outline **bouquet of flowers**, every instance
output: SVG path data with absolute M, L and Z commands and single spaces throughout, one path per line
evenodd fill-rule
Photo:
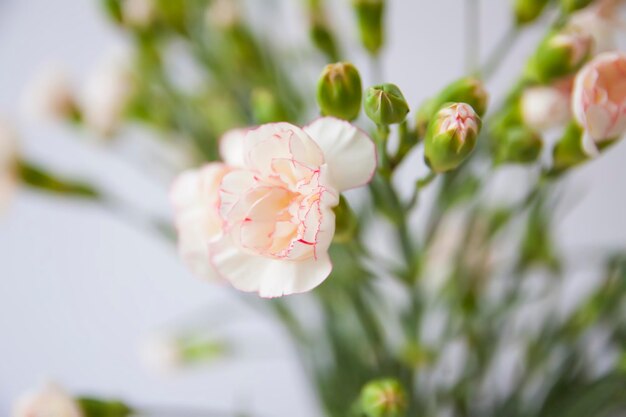
M 145 130 L 153 140 L 141 146 L 172 177 L 170 192 L 174 220 L 148 219 L 163 239 L 176 245 L 180 258 L 196 276 L 219 285 L 231 286 L 251 307 L 281 323 L 289 334 L 324 415 L 332 417 L 473 416 L 490 417 L 617 416 L 626 414 L 626 255 L 621 247 L 573 262 L 554 236 L 555 210 L 561 206 L 565 179 L 572 170 L 607 153 L 626 131 L 626 54 L 615 49 L 620 0 L 513 0 L 513 26 L 483 64 L 476 59 L 478 0 L 463 0 L 467 12 L 465 47 L 468 72 L 413 109 L 400 88 L 382 77 L 379 54 L 385 45 L 386 0 L 349 0 L 362 49 L 348 48 L 329 18 L 333 6 L 322 0 L 300 0 L 309 43 L 290 50 L 280 38 L 267 36 L 267 4 L 229 0 L 101 0 L 110 21 L 127 34 L 131 50 L 107 60 L 78 93 L 64 73 L 44 72 L 24 95 L 29 109 L 103 138 L 94 151 L 129 138 L 121 133 L 131 124 Z M 63 196 L 89 200 L 124 216 L 124 205 L 86 182 L 60 177 L 26 160 L 17 150 L 14 133 L 4 126 L 0 136 L 1 196 L 8 196 L 16 184 Z M 17 400 L 13 417 L 116 417 L 147 414 L 141 405 L 103 398 L 73 396 L 52 384 Z M 507 92 L 488 92 L 485 83 L 498 69 L 514 40 L 529 27 L 543 25 L 546 32 Z M 219 342 L 194 335 L 169 339 L 166 357 L 188 367 L 220 355 Z M 600 282 L 576 304 L 564 309 L 555 301 L 581 261 L 595 270 Z M 492 199 L 495 179 L 513 166 L 522 166 L 526 181 L 511 182 L 516 198 Z M 346 60 L 365 54 L 371 64 L 367 74 Z M 408 193 L 398 184 L 411 182 Z

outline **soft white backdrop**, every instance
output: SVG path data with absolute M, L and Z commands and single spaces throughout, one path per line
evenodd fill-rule
M 58 380 L 73 392 L 119 396 L 144 405 L 174 404 L 221 410 L 255 410 L 262 416 L 318 415 L 304 379 L 280 330 L 240 306 L 230 291 L 197 281 L 181 266 L 171 248 L 150 231 L 131 225 L 96 207 L 21 191 L 0 223 L 0 415 L 8 415 L 13 398 L 45 378 Z M 19 117 L 18 102 L 23 88 L 43 63 L 58 61 L 80 78 L 111 44 L 123 42 L 122 36 L 105 21 L 95 0 L 0 0 L 0 113 L 14 120 L 20 131 L 23 152 L 31 158 L 62 172 L 90 177 L 137 209 L 167 215 L 166 189 L 108 152 L 94 152 L 93 145 L 68 128 L 32 123 Z M 389 47 L 383 56 L 386 79 L 399 84 L 414 107 L 444 84 L 462 73 L 463 62 L 462 0 L 390 0 Z M 626 245 L 626 144 L 621 143 L 600 160 L 581 168 L 571 180 L 583 196 L 559 225 L 559 236 L 566 247 L 579 252 L 593 246 Z M 169 326 L 190 315 L 208 328 L 219 322 L 247 346 L 239 360 L 228 360 L 202 369 L 162 377 L 140 366 L 136 347 L 144 336 Z M 482 52 L 488 51 L 509 25 L 508 1 L 482 0 Z M 530 30 L 489 87 L 500 91 L 518 72 L 539 31 Z M 334 20 L 350 33 L 352 28 L 346 6 L 341 4 Z M 351 56 L 358 64 L 364 61 L 358 56 Z

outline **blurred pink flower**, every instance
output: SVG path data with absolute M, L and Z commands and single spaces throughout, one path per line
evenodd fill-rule
M 572 101 L 573 113 L 580 124 L 585 129 L 594 142 L 617 139 L 626 131 L 626 54 L 614 52 L 599 55 L 580 70 L 576 77 Z
M 376 167 L 376 154 L 374 144 L 367 135 L 350 124 L 327 116 L 303 128 L 286 123 L 267 124 L 246 132 L 241 130 L 229 132 L 222 140 L 221 153 L 226 165 L 211 164 L 203 170 L 205 179 L 212 185 L 188 187 L 190 173 L 184 173 L 176 183 L 173 191 L 180 237 L 183 218 L 193 217 L 187 207 L 195 206 L 175 203 L 182 201 L 203 201 L 206 216 L 211 216 L 211 227 L 201 230 L 206 256 L 215 272 L 240 290 L 259 293 L 262 297 L 274 297 L 311 290 L 327 278 L 332 268 L 327 251 L 332 241 L 335 229 L 335 216 L 332 208 L 338 204 L 340 192 L 369 183 Z M 216 181 L 221 174 L 218 192 L 215 187 Z M 191 219 L 189 227 L 196 222 Z M 201 195 L 191 196 L 194 192 Z
M 72 397 L 65 392 L 57 385 L 48 383 L 41 390 L 26 394 L 19 398 L 14 406 L 12 417 L 83 417 L 79 407 Z

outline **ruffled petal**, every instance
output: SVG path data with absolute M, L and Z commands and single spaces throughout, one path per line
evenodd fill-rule
M 377 162 L 375 145 L 367 134 L 347 122 L 330 117 L 323 117 L 303 128 L 305 132 L 319 145 L 323 152 L 325 160 L 329 168 L 330 179 L 335 187 L 340 191 L 361 186 L 369 182 L 374 174 Z
M 244 142 L 248 130 L 244 129 L 234 129 L 227 132 L 220 138 L 219 147 L 220 156 L 225 163 L 234 167 L 245 167 L 245 161 Z
M 263 125 L 256 129 L 249 131 L 245 140 L 245 159 L 247 167 L 267 175 L 272 174 L 272 160 L 277 159 L 289 159 L 294 160 L 311 168 L 316 168 L 324 164 L 324 156 L 322 151 L 316 143 L 299 127 L 286 123 L 273 123 Z
M 210 245 L 211 260 L 214 266 L 221 276 L 232 284 L 237 289 L 248 292 L 257 292 L 261 297 L 270 298 L 309 291 L 322 283 L 330 274 L 332 267 L 328 254 L 324 252 L 317 257 L 302 261 L 292 261 L 278 260 L 256 255 L 248 254 L 233 244 L 228 236 Z

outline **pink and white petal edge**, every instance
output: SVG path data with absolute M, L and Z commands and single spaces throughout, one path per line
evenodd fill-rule
M 323 117 L 302 128 L 320 147 L 324 153 L 325 160 L 329 168 L 331 181 L 336 188 L 341 191 L 362 186 L 370 182 L 375 172 L 377 164 L 377 155 L 376 146 L 367 133 L 346 121 L 330 117 Z
M 321 284 L 330 274 L 333 267 L 327 252 L 320 253 L 317 257 L 304 261 L 290 261 L 273 259 L 249 254 L 244 252 L 233 244 L 230 237 L 226 236 L 210 245 L 211 260 L 214 267 L 224 279 L 228 281 L 237 289 L 247 292 L 257 292 L 262 298 L 272 298 L 309 291 Z

